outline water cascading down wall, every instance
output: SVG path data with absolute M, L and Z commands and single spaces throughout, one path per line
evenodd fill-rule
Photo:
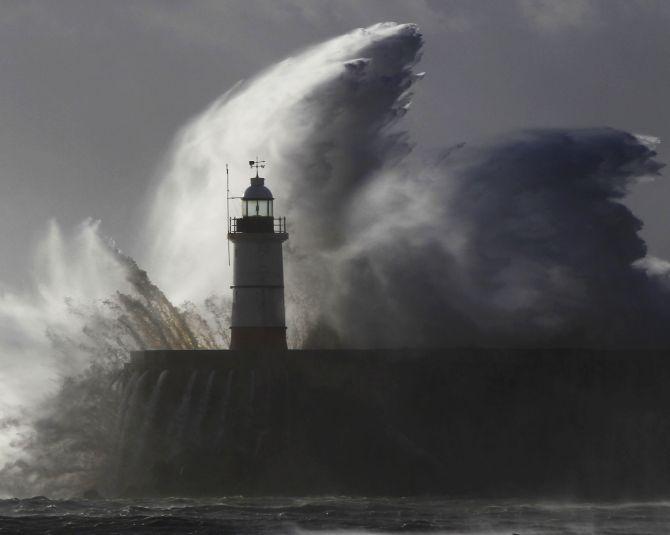
M 120 492 L 137 495 L 316 494 L 408 495 L 413 494 L 635 498 L 670 494 L 670 390 L 670 355 L 668 351 L 450 349 L 442 350 L 160 351 L 135 352 L 125 371 L 122 461 L 118 474 Z

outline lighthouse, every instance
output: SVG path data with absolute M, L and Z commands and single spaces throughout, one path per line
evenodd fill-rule
M 265 162 L 257 159 L 248 163 L 256 172 L 241 199 L 242 216 L 238 218 L 229 218 L 228 238 L 234 247 L 233 280 L 233 297 L 230 350 L 265 348 L 287 349 L 284 298 L 283 256 L 282 245 L 288 238 L 285 218 L 274 217 L 272 192 L 265 186 L 265 179 L 259 175 L 259 169 L 265 167 Z

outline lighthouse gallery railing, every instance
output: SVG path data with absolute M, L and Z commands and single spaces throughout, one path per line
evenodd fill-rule
M 271 232 L 277 234 L 282 234 L 286 233 L 286 217 L 275 218 L 267 217 L 249 217 L 239 218 L 233 217 L 229 219 L 228 232 L 229 234 L 261 232 Z

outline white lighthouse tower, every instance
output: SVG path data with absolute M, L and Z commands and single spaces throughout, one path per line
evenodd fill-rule
M 229 219 L 228 238 L 234 246 L 233 300 L 230 350 L 268 348 L 287 349 L 285 317 L 282 243 L 288 239 L 285 218 L 275 218 L 273 211 L 273 197 L 271 191 L 264 185 L 265 179 L 257 174 L 266 162 L 257 159 L 249 162 L 251 168 L 256 170 L 256 176 L 251 178 L 251 184 L 246 190 L 242 199 L 242 217 Z

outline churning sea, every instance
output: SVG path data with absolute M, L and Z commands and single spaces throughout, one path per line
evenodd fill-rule
M 42 497 L 0 500 L 0 533 L 22 533 L 74 534 L 95 533 L 113 534 L 136 533 L 218 533 L 262 534 L 269 533 L 303 534 L 320 533 L 429 533 L 494 535 L 569 534 L 614 534 L 637 535 L 670 533 L 670 502 L 614 504 L 577 503 L 531 503 L 516 501 L 457 500 L 430 498 L 359 498 L 337 496 L 333 497 L 267 498 L 230 497 L 205 499 L 168 498 L 164 499 L 72 500 L 53 500 Z

